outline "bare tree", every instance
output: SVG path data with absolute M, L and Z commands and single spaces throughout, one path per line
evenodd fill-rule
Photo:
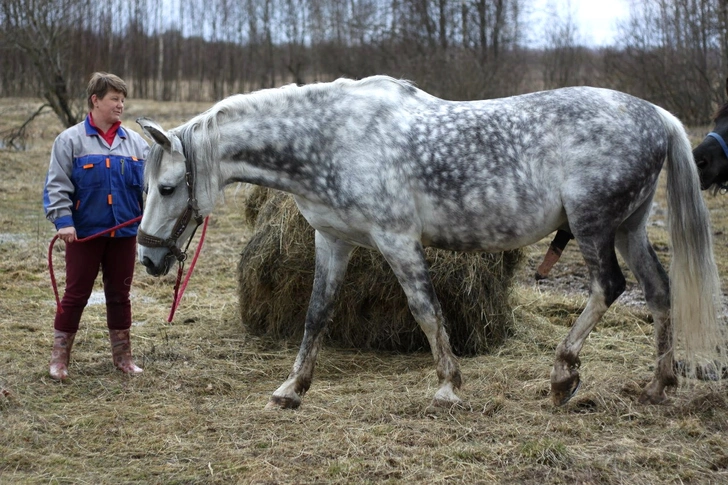
M 687 123 L 705 123 L 717 101 L 723 99 L 725 72 L 726 42 L 725 11 L 725 0 L 646 0 L 631 4 L 630 20 L 620 28 L 620 42 L 623 48 L 622 56 L 615 56 L 611 67 L 619 88 L 655 102 L 671 110 Z
M 85 112 L 85 105 L 80 101 L 79 90 L 79 82 L 80 72 L 69 75 L 68 60 L 72 55 L 69 43 L 77 33 L 77 25 L 83 25 L 83 17 L 88 14 L 79 0 L 51 0 L 35 2 L 29 2 L 21 0 L 3 0 L 0 4 L 0 24 L 4 25 L 0 32 L 0 45 L 17 50 L 27 57 L 34 72 L 34 78 L 38 82 L 37 93 L 53 111 L 64 126 L 74 125 L 81 120 Z
M 579 28 L 574 19 L 576 13 L 570 0 L 566 3 L 566 10 L 562 15 L 552 2 L 549 6 L 549 16 L 544 31 L 545 45 L 542 59 L 544 87 L 548 89 L 573 85 L 584 84 L 581 75 L 584 64 L 588 57 L 584 44 L 580 36 Z

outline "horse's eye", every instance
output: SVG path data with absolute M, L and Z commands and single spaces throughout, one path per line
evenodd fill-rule
M 174 191 L 174 187 L 170 186 L 159 186 L 159 191 L 162 196 L 167 196 L 171 195 Z

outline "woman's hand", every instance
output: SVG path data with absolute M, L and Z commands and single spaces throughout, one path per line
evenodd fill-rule
M 58 238 L 63 240 L 66 243 L 71 243 L 77 240 L 75 227 L 71 226 L 69 227 L 65 227 L 58 230 L 57 234 Z

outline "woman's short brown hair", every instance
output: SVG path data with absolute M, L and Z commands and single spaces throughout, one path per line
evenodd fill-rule
M 127 85 L 121 78 L 113 74 L 102 72 L 95 72 L 92 76 L 87 87 L 87 101 L 89 109 L 91 111 L 94 107 L 91 97 L 95 94 L 100 100 L 111 90 L 122 93 L 126 98 L 127 94 Z

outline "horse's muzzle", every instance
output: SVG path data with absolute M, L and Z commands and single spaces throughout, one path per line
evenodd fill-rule
M 174 255 L 170 252 L 165 255 L 160 264 L 155 264 L 148 256 L 144 256 L 141 261 L 142 265 L 146 267 L 147 273 L 153 276 L 157 277 L 166 275 L 169 271 L 171 267 L 176 259 Z

